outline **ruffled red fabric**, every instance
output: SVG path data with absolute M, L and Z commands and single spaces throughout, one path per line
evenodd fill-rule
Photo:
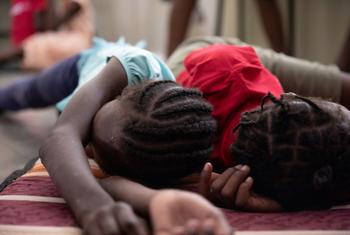
M 277 78 L 263 66 L 253 48 L 248 46 L 237 46 L 218 44 L 197 50 L 191 53 L 184 60 L 185 70 L 179 74 L 176 81 L 186 87 L 197 88 L 203 92 L 203 96 L 213 105 L 213 115 L 218 122 L 219 129 L 212 156 L 212 162 L 220 168 L 234 165 L 234 160 L 229 152 L 229 148 L 236 139 L 236 135 L 232 130 L 239 122 L 241 114 L 246 111 L 253 109 L 259 106 L 262 98 L 269 92 L 278 97 L 283 93 L 283 89 Z

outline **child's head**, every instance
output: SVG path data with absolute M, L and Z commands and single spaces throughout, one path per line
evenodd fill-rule
M 236 143 L 232 147 L 232 153 L 237 163 L 250 165 L 251 169 L 251 174 L 254 179 L 254 192 L 269 197 L 280 203 L 286 210 L 313 209 L 322 209 L 349 199 L 350 185 L 350 112 L 342 106 L 334 103 L 318 99 L 301 97 L 291 93 L 283 94 L 280 100 L 269 94 L 265 97 L 259 110 L 243 113 L 239 127 L 239 131 Z M 265 99 L 270 99 L 272 103 L 264 106 Z
M 211 105 L 204 101 L 200 92 L 196 90 L 184 88 L 174 82 L 166 81 L 155 81 L 129 87 L 124 90 L 121 96 L 103 106 L 94 119 L 92 134 L 92 145 L 95 157 L 100 166 L 109 174 L 120 174 L 146 181 L 169 181 L 189 174 L 201 168 L 210 155 L 214 136 L 216 131 L 216 122 L 211 116 Z

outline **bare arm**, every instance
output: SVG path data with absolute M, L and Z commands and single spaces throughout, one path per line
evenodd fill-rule
M 136 212 L 142 215 L 147 217 L 149 215 L 148 210 L 152 198 L 156 195 L 159 190 L 152 189 L 130 180 L 119 176 L 112 176 L 99 181 L 101 185 L 116 201 L 124 201 L 130 204 L 134 208 Z
M 35 14 L 35 22 L 36 30 L 40 32 L 43 32 L 49 29 L 50 29 L 49 22 L 49 11 L 47 10 L 42 10 L 44 11 L 40 11 Z
M 223 235 L 227 234 L 231 234 L 231 229 L 224 215 L 219 209 L 215 207 L 202 197 L 196 194 L 179 190 L 168 189 L 164 190 L 156 190 L 150 189 L 140 184 L 118 176 L 113 176 L 100 181 L 101 185 L 113 196 L 115 200 L 121 200 L 131 204 L 136 211 L 144 216 L 149 216 L 153 227 L 153 234 L 159 235 L 160 234 L 219 234 Z
M 174 0 L 172 4 L 173 4 L 169 21 L 170 24 L 168 33 L 169 37 L 167 52 L 168 56 L 172 55 L 171 54 L 176 48 L 183 40 L 185 37 L 188 27 L 192 13 L 196 5 L 197 1 L 198 0 Z
M 79 90 L 74 96 L 61 115 L 54 128 L 51 134 L 45 141 L 40 149 L 40 156 L 53 181 L 73 211 L 78 220 L 83 227 L 88 226 L 89 220 L 96 211 L 100 208 L 108 207 L 114 203 L 113 199 L 102 189 L 91 173 L 84 150 L 84 145 L 89 141 L 89 130 L 95 113 L 99 110 L 102 105 L 111 100 L 119 94 L 127 84 L 127 78 L 122 66 L 116 59 L 112 58 L 99 75 Z
M 278 52 L 289 53 L 288 48 L 286 47 L 283 33 L 282 20 L 281 13 L 275 0 L 256 0 L 260 13 L 265 30 L 270 42 L 273 49 Z
M 67 6 L 63 14 L 61 15 L 55 15 L 53 18 L 51 25 L 51 30 L 57 30 L 60 26 L 64 24 L 70 20 L 78 13 L 81 11 L 81 5 L 77 2 L 73 1 L 69 1 Z
M 81 5 L 78 3 L 74 1 L 70 1 L 68 4 L 67 8 L 63 15 L 59 17 L 58 18 L 54 26 L 56 30 L 58 27 L 72 19 L 75 15 L 81 11 Z

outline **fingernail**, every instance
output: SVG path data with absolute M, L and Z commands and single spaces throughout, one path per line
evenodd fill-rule
M 240 165 L 236 165 L 235 168 L 237 169 L 241 169 L 242 168 L 242 164 L 238 164 Z
M 210 163 L 206 163 L 204 167 L 204 169 L 205 171 L 209 171 L 210 167 Z
M 250 168 L 246 165 L 242 166 L 244 167 L 241 167 L 242 172 L 243 171 L 246 171 Z
M 203 227 L 203 231 L 205 235 L 213 235 L 214 233 L 214 221 L 212 219 L 208 219 L 204 222 Z
M 251 183 L 253 180 L 253 178 L 249 176 L 245 181 L 247 183 Z

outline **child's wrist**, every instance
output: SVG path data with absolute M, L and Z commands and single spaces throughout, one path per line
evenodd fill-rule
M 152 205 L 157 203 L 157 200 L 161 200 L 159 199 L 163 197 L 170 198 L 175 198 L 176 194 L 181 190 L 169 189 L 164 189 L 160 190 L 155 190 L 153 191 L 153 195 L 151 196 L 148 204 L 149 206 L 149 213 L 150 211 L 150 207 L 151 209 Z
M 76 203 L 75 209 L 74 211 L 78 221 L 80 224 L 84 224 L 84 221 L 86 221 L 90 215 L 97 211 L 100 208 L 110 204 L 111 206 L 114 202 L 114 201 L 108 194 L 104 193 L 94 195 L 90 194 L 89 193 L 88 197 L 82 196 L 84 197 L 78 198 L 79 202 Z

